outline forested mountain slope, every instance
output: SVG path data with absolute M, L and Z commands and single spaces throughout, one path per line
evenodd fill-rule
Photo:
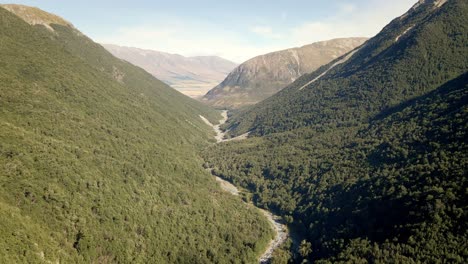
M 230 124 L 235 134 L 251 130 L 254 135 L 264 135 L 239 142 L 228 142 L 205 150 L 206 166 L 214 168 L 214 173 L 254 192 L 253 202 L 279 212 L 303 238 L 295 258 L 298 262 L 305 258 L 318 263 L 436 263 L 440 262 L 467 263 L 468 181 L 467 133 L 468 129 L 468 31 L 466 26 L 468 6 L 465 0 L 448 1 L 421 1 L 407 14 L 395 20 L 340 66 L 334 62 L 313 74 L 305 76 L 285 90 L 249 110 L 236 114 Z M 289 256 L 283 251 L 276 251 L 276 261 L 284 261 Z M 310 83 L 334 64 L 334 68 L 314 82 Z M 400 36 L 408 28 L 406 23 L 413 25 L 413 29 Z
M 251 130 L 253 134 L 259 135 L 319 124 L 340 125 L 353 125 L 360 122 L 365 122 L 374 115 L 405 100 L 422 95 L 436 88 L 445 82 L 465 72 L 468 67 L 466 57 L 468 37 L 467 12 L 467 1 L 448 1 L 444 4 L 440 1 L 428 0 L 420 2 L 406 14 L 394 20 L 375 37 L 366 42 L 364 46 L 344 56 L 347 60 L 340 58 L 313 73 L 303 76 L 276 95 L 236 115 L 228 121 L 228 127 L 233 135 L 239 135 Z
M 366 38 L 341 38 L 323 41 L 295 48 L 273 52 L 255 57 L 243 63 L 237 67 L 218 85 L 212 89 L 203 97 L 203 101 L 219 108 L 237 108 L 248 105 L 254 104 L 271 96 L 294 81 L 299 77 L 313 71 L 359 46 L 367 40 Z
M 303 235 L 302 256 L 319 262 L 364 261 L 382 263 L 389 261 L 411 263 L 415 262 L 432 263 L 444 260 L 454 263 L 465 263 L 468 259 L 466 244 L 468 240 L 467 226 L 468 220 L 467 191 L 468 146 L 466 141 L 468 128 L 468 75 L 464 74 L 429 94 L 405 103 L 375 119 L 368 125 L 357 127 L 324 128 L 320 130 L 300 129 L 247 140 L 241 143 L 234 142 L 211 148 L 206 151 L 207 166 L 215 168 L 215 173 L 254 192 L 253 200 L 259 205 L 277 211 Z
M 215 122 L 219 114 L 172 89 L 141 69 L 114 57 L 62 19 L 34 8 L 7 5 L 17 16 L 0 6 L 0 236 L 0 263 L 44 262 L 77 263 L 199 263 L 255 262 L 272 235 L 268 223 L 257 212 L 223 192 L 200 165 L 199 148 L 207 144 L 212 136 L 211 128 L 206 126 L 199 117 L 200 113 Z

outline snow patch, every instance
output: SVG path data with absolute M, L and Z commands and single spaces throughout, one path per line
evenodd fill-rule
M 306 87 L 315 82 L 325 75 L 332 69 L 337 66 L 344 63 L 350 59 L 356 52 L 360 50 L 361 49 L 357 49 L 351 52 L 343 58 L 335 63 L 328 69 L 317 77 L 315 78 L 311 81 L 302 86 L 299 90 L 303 90 Z

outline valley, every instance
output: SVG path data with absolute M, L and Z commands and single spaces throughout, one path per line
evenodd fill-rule
M 272 257 L 274 250 L 281 246 L 288 238 L 289 234 L 287 226 L 282 221 L 281 217 L 277 216 L 266 210 L 257 207 L 251 202 L 246 202 L 246 205 L 251 206 L 256 208 L 267 218 L 275 232 L 275 236 L 268 245 L 264 252 L 259 259 L 259 263 L 269 263 Z M 223 142 L 227 142 L 235 140 L 242 140 L 247 138 L 248 134 L 241 135 L 241 137 L 230 139 L 224 139 L 225 133 L 221 130 L 220 126 L 224 124 L 228 120 L 227 110 L 222 110 L 222 117 L 217 125 L 213 125 L 209 120 L 202 116 L 199 117 L 208 125 L 212 127 L 215 133 L 216 133 L 214 137 L 218 144 Z M 238 188 L 231 183 L 215 175 L 214 174 L 215 179 L 219 183 L 221 188 L 235 196 L 238 196 L 240 192 Z M 207 169 L 211 172 L 212 172 L 212 169 Z
M 203 116 L 200 115 L 200 117 L 205 123 L 206 124 L 213 128 L 216 134 L 215 135 L 216 142 L 219 143 L 225 142 L 243 140 L 248 138 L 249 132 L 247 132 L 241 135 L 234 137 L 230 138 L 226 138 L 227 132 L 228 131 L 222 131 L 221 126 L 225 124 L 228 119 L 227 110 L 223 110 L 221 113 L 222 117 L 217 125 L 213 125 L 210 121 Z
M 466 223 L 468 219 L 465 188 L 468 183 L 466 177 L 468 161 L 466 140 L 468 96 L 467 65 L 467 3 L 455 0 L 441 4 L 437 1 L 420 1 L 404 15 L 394 20 L 379 33 L 361 46 L 309 74 L 305 74 L 276 94 L 252 106 L 234 111 L 223 127 L 230 138 L 249 132 L 249 138 L 238 142 L 218 144 L 204 151 L 204 158 L 215 174 L 251 192 L 253 201 L 260 206 L 279 213 L 290 227 L 304 235 L 295 256 L 285 252 L 276 254 L 277 259 L 307 260 L 316 263 L 387 263 L 388 259 L 403 263 L 410 263 L 415 260 L 423 262 L 437 262 L 442 255 L 456 263 L 463 263 L 467 258 L 462 245 L 467 240 Z
M 161 80 L 180 92 L 190 97 L 195 98 L 201 97 L 205 94 L 212 88 L 221 82 L 228 74 L 232 70 L 238 65 L 228 60 L 215 56 L 198 56 L 186 57 L 181 55 L 145 49 L 141 49 L 108 44 L 101 44 L 105 48 L 115 56 L 142 68 L 155 77 Z
M 0 263 L 135 263 L 220 264 L 443 263 L 468 264 L 468 1 L 460 0 L 375 1 L 371 4 L 360 1 L 326 1 L 320 4 L 306 1 L 296 5 L 279 2 L 266 6 L 250 1 L 208 3 L 189 1 L 121 1 L 110 6 L 99 1 L 39 1 L 40 8 L 19 4 L 0 4 Z
M 51 23 L 57 19 L 39 9 L 15 5 L 0 7 L 0 233 L 0 263 L 212 263 L 225 263 L 232 259 L 253 264 L 274 235 L 269 223 L 257 209 L 247 207 L 238 199 L 224 192 L 201 165 L 200 150 L 210 145 L 212 129 L 204 124 L 199 114 L 215 122 L 219 115 L 217 111 L 181 94 L 136 66 L 116 58 L 64 20 L 59 24 Z

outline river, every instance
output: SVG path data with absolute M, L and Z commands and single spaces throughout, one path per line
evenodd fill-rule
M 277 216 L 266 210 L 256 207 L 267 218 L 275 232 L 275 238 L 271 240 L 264 252 L 259 259 L 259 263 L 269 263 L 270 260 L 275 249 L 282 245 L 287 239 L 289 235 L 287 227 L 281 222 L 281 218 Z M 228 118 L 227 112 L 225 109 L 222 113 L 222 118 L 217 125 L 214 125 L 208 120 L 204 117 L 200 115 L 200 117 L 205 123 L 213 128 L 216 133 L 215 138 L 218 144 L 219 143 L 230 141 L 247 139 L 249 132 L 235 138 L 225 139 L 225 135 L 226 133 L 221 130 L 221 126 L 226 122 Z M 239 192 L 238 188 L 231 183 L 219 177 L 215 176 L 215 180 L 219 182 L 222 189 L 234 195 L 238 196 L 240 191 Z M 250 206 L 255 206 L 251 203 L 246 203 Z

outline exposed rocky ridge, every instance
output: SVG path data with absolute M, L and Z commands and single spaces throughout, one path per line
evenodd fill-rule
M 56 15 L 40 10 L 39 8 L 21 5 L 13 4 L 1 4 L 0 6 L 13 13 L 25 21 L 29 24 L 34 25 L 41 25 L 45 26 L 48 30 L 55 31 L 50 25 L 55 24 L 66 26 L 74 28 L 71 23 Z
M 455 77 L 466 69 L 466 64 L 463 59 L 467 52 L 464 45 L 466 26 L 462 22 L 467 19 L 453 10 L 467 7 L 465 2 L 456 0 L 448 1 L 420 1 L 405 14 L 391 21 L 381 32 L 357 49 L 310 74 L 305 74 L 278 94 L 230 118 L 227 127 L 233 137 L 251 131 L 251 135 L 277 132 L 279 127 L 290 129 L 294 127 L 315 124 L 320 120 L 333 116 L 339 116 L 338 109 L 344 115 L 348 115 L 355 110 L 370 116 L 412 97 L 419 96 L 439 85 L 442 78 Z M 334 64 L 346 58 L 345 62 L 338 65 Z M 337 107 L 333 105 L 344 105 L 346 99 L 346 107 Z M 271 123 L 273 114 L 277 118 Z M 240 123 L 238 116 L 243 116 Z M 450 71 L 447 65 L 451 65 Z
M 242 64 L 229 74 L 224 81 L 206 94 L 203 99 L 207 103 L 217 107 L 237 108 L 246 105 L 254 104 L 274 94 L 289 84 L 293 82 L 302 75 L 313 71 L 319 67 L 327 63 L 360 45 L 368 39 L 364 38 L 342 38 L 315 43 L 301 47 L 284 50 L 263 55 L 253 58 Z
M 201 96 L 224 79 L 231 70 L 235 68 L 237 64 L 222 58 L 215 56 L 208 56 L 186 57 L 176 54 L 172 54 L 163 52 L 106 44 L 102 45 L 115 56 L 127 61 L 144 69 L 152 75 L 170 85 L 174 88 L 187 95 L 194 97 Z

